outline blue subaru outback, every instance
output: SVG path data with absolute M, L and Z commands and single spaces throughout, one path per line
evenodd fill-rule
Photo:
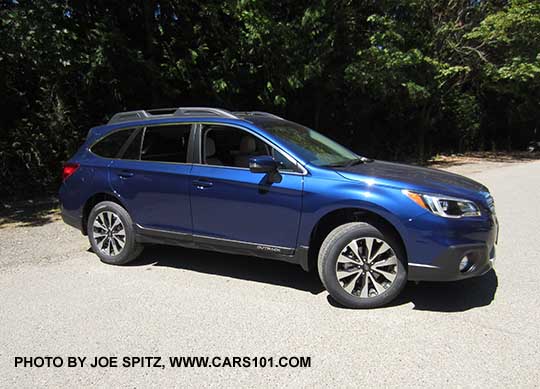
M 492 268 L 498 231 L 493 199 L 486 187 L 465 177 L 441 171 L 373 160 L 360 156 L 313 130 L 265 112 L 232 112 L 211 108 L 180 108 L 117 113 L 106 125 L 91 129 L 84 144 L 64 166 L 60 197 L 63 221 L 87 234 L 93 250 L 104 263 L 123 265 L 137 258 L 146 243 L 158 243 L 268 258 L 298 264 L 307 271 L 316 268 L 329 294 L 342 305 L 355 308 L 370 308 L 387 304 L 403 290 L 408 280 L 451 281 L 482 275 Z

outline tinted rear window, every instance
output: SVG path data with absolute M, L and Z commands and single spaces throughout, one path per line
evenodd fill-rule
M 91 151 L 97 155 L 106 158 L 115 158 L 122 147 L 134 130 L 132 128 L 127 130 L 121 130 L 113 133 L 107 136 L 95 144 L 91 147 Z
M 151 127 L 147 127 L 145 131 L 141 153 L 141 159 L 149 161 L 184 163 L 187 161 L 187 154 L 189 137 L 190 133 L 191 125 L 172 125 Z

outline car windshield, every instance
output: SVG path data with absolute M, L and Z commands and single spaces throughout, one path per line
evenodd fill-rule
M 295 123 L 288 122 L 278 123 L 271 123 L 261 125 L 267 131 L 281 140 L 295 153 L 305 161 L 317 166 L 344 166 L 361 158 L 356 154 L 318 132 Z

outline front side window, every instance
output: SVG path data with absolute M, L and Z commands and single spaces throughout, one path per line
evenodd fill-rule
M 143 141 L 141 149 L 141 160 L 162 162 L 185 163 L 187 162 L 188 143 L 191 129 L 191 125 L 187 124 L 169 125 L 149 127 L 146 128 L 143 137 Z
M 325 136 L 313 130 L 291 122 L 284 122 L 282 123 L 273 123 L 262 125 L 262 128 L 281 140 L 296 154 L 305 161 L 318 166 L 337 166 L 342 165 L 359 158 L 356 154 Z
M 122 147 L 128 139 L 132 133 L 133 133 L 134 129 L 127 129 L 114 132 L 99 141 L 91 147 L 91 151 L 95 154 L 102 157 L 107 158 L 116 158 Z
M 281 153 L 267 144 L 257 137 L 246 131 L 234 127 L 218 126 L 207 126 L 203 129 L 202 146 L 202 160 L 205 164 L 217 166 L 227 166 L 241 168 L 249 168 L 249 161 L 251 157 L 265 155 L 270 155 L 280 164 L 279 171 L 295 171 L 294 165 Z

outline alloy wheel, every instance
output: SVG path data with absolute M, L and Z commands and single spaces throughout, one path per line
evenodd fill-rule
M 93 227 L 93 234 L 97 247 L 103 253 L 110 256 L 117 256 L 123 249 L 126 242 L 126 234 L 124 226 L 119 216 L 110 211 L 104 211 L 99 213 L 94 220 Z
M 375 297 L 382 294 L 391 286 L 395 279 L 398 271 L 398 259 L 393 249 L 382 239 L 366 237 L 352 240 L 339 254 L 336 264 L 336 274 L 338 282 L 346 292 L 356 297 L 365 298 Z

